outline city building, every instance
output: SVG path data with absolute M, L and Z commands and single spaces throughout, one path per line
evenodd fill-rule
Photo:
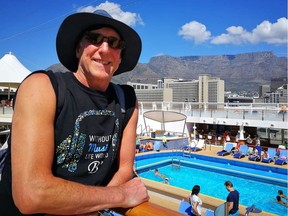
M 134 88 L 139 102 L 151 102 L 155 101 L 174 102 L 211 102 L 220 103 L 224 102 L 224 89 L 225 85 L 224 81 L 219 78 L 206 74 L 199 76 L 198 80 L 189 80 L 173 78 L 163 78 L 162 80 L 158 80 L 156 85 L 135 83 L 127 82 L 127 84 L 133 86 Z
M 260 98 L 264 97 L 264 96 L 267 92 L 271 92 L 270 87 L 270 85 L 263 85 L 259 86 L 259 96 Z
M 268 92 L 264 94 L 264 102 L 267 103 L 286 103 L 288 102 L 287 91 L 287 84 L 284 85 L 280 87 L 274 92 Z

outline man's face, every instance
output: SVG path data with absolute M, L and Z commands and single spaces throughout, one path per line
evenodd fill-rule
M 118 68 L 121 61 L 121 54 L 122 48 L 113 47 L 113 45 L 117 44 L 117 39 L 121 40 L 120 39 L 120 35 L 113 29 L 108 27 L 104 27 L 99 29 L 89 31 L 86 36 L 85 34 L 80 42 L 79 46 L 76 51 L 76 55 L 79 59 L 79 69 L 89 77 L 95 78 L 95 77 L 99 80 L 111 79 L 113 75 Z

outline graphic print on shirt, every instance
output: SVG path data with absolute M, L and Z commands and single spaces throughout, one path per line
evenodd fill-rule
M 66 168 L 70 172 L 75 172 L 77 169 L 77 165 L 83 152 L 85 145 L 85 141 L 88 137 L 89 141 L 87 153 L 85 151 L 85 159 L 93 161 L 87 166 L 88 173 L 92 174 L 98 171 L 99 166 L 103 163 L 103 159 L 108 157 L 108 151 L 112 146 L 112 156 L 113 160 L 116 156 L 117 150 L 117 144 L 119 128 L 119 119 L 115 117 L 115 112 L 107 110 L 90 110 L 84 112 L 79 115 L 75 122 L 74 129 L 74 134 L 69 136 L 64 140 L 60 144 L 56 149 L 57 163 L 58 165 L 62 164 L 62 168 Z M 115 128 L 114 133 L 110 135 L 100 136 L 93 135 L 89 134 L 80 133 L 80 124 L 85 118 L 91 116 L 112 116 L 115 120 Z

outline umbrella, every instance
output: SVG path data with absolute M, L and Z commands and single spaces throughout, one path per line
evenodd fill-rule
M 10 100 L 10 89 L 13 88 L 17 88 L 24 79 L 25 77 L 31 73 L 25 66 L 23 66 L 21 62 L 10 52 L 10 53 L 4 55 L 0 60 L 0 86 L 4 87 L 8 87 L 8 100 Z

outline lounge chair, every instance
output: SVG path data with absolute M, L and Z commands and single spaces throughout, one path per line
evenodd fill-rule
M 249 155 L 248 160 L 253 161 L 261 161 L 261 156 L 262 148 L 263 147 L 259 146 L 254 147 L 257 149 L 258 153 L 257 155 Z
M 188 145 L 183 146 L 182 149 L 185 150 L 191 150 L 191 148 L 196 146 L 198 141 L 193 139 L 193 140 L 190 141 L 190 143 L 188 143 Z
M 283 149 L 280 151 L 280 155 L 279 158 L 275 160 L 275 164 L 280 165 L 282 165 L 287 164 L 288 160 L 288 149 L 284 150 Z
M 276 154 L 276 149 L 274 148 L 268 148 L 267 152 L 268 150 L 268 158 L 262 158 L 261 162 L 266 163 L 270 163 L 274 161 L 274 158 Z
M 246 208 L 245 216 L 247 215 L 248 216 L 250 212 L 255 213 L 260 213 L 263 211 L 261 209 L 257 208 L 256 207 L 254 203 L 252 206 Z
M 242 144 L 244 145 L 240 145 L 239 152 L 237 152 L 233 154 L 233 158 L 240 158 L 238 159 L 243 158 L 247 155 L 248 148 L 248 145 Z
M 205 213 L 205 216 L 214 216 L 214 211 L 210 209 L 207 209 Z
M 228 155 L 232 153 L 232 150 L 234 146 L 233 143 L 226 143 L 225 147 L 226 148 L 222 150 L 217 152 L 217 155 L 220 156 L 224 156 Z
M 203 139 L 199 139 L 195 146 L 190 147 L 191 151 L 198 151 L 203 149 L 205 144 L 205 140 Z
M 188 202 L 184 200 L 183 199 L 180 203 L 178 210 L 178 212 L 179 212 L 185 215 L 191 215 L 191 204 Z
M 189 145 L 185 145 L 183 148 L 183 150 L 198 151 L 203 149 L 205 144 L 205 140 L 204 139 L 200 139 L 198 140 L 192 140 Z

